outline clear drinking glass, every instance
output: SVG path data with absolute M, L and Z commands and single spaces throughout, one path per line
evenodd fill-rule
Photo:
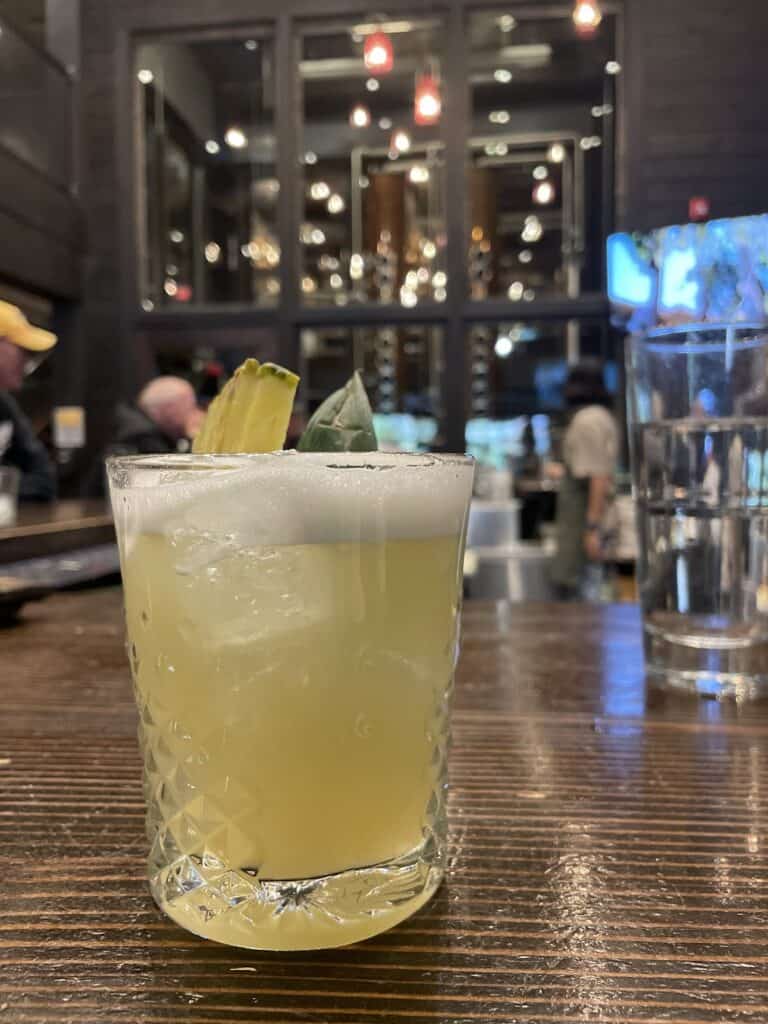
M 20 474 L 17 468 L 12 466 L 0 466 L 0 528 L 12 526 L 16 523 L 18 508 L 18 496 L 20 480 Z
M 429 899 L 442 878 L 445 853 L 445 795 L 448 703 L 457 651 L 463 545 L 473 470 L 470 458 L 425 455 L 287 453 L 269 455 L 128 457 L 109 459 L 108 472 L 121 556 L 129 645 L 145 767 L 150 888 L 158 905 L 177 923 L 197 934 L 229 944 L 260 949 L 308 949 L 344 945 L 378 933 L 405 919 Z
M 666 329 L 629 339 L 627 351 L 629 412 L 634 484 L 637 502 L 641 554 L 638 571 L 644 622 L 645 650 L 649 674 L 667 686 L 715 696 L 753 697 L 768 690 L 768 333 L 765 328 L 745 326 L 715 327 Z

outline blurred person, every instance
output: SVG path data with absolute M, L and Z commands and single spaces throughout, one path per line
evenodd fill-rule
M 307 426 L 308 420 L 307 414 L 300 410 L 294 408 L 291 413 L 288 426 L 285 445 L 286 449 L 291 449 L 296 448 L 303 433 Z
M 14 466 L 20 473 L 19 494 L 20 500 L 50 501 L 56 497 L 56 477 L 53 465 L 44 446 L 36 437 L 32 425 L 9 392 L 21 390 L 24 379 L 56 344 L 56 335 L 32 326 L 22 312 L 14 305 L 0 300 L 0 464 Z
M 190 440 L 198 431 L 204 414 L 198 405 L 194 389 L 190 383 L 182 378 L 171 376 L 160 376 L 148 383 L 139 394 L 134 405 L 120 404 L 116 411 L 116 430 L 110 450 L 116 454 L 160 454 L 188 450 Z
M 563 440 L 564 469 L 557 501 L 557 551 L 553 565 L 553 580 L 562 599 L 573 599 L 586 596 L 592 588 L 595 569 L 599 572 L 609 551 L 614 529 L 612 521 L 615 471 L 617 465 L 619 437 L 617 424 L 610 410 L 611 400 L 604 383 L 602 366 L 596 361 L 589 360 L 574 366 L 569 373 L 565 388 L 565 400 L 571 415 Z

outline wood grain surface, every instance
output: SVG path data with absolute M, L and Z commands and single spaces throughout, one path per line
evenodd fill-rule
M 359 946 L 317 954 L 256 954 L 199 941 L 164 919 L 151 902 L 144 881 L 143 811 L 131 689 L 124 657 L 118 589 L 58 596 L 27 611 L 23 623 L 0 634 L 0 1023 L 112 1024 L 270 1022 L 451 1022 L 638 1024 L 768 1022 L 768 883 L 765 815 L 768 796 L 768 708 L 666 697 L 645 691 L 637 612 L 633 607 L 479 605 L 467 607 L 455 707 L 451 807 L 451 861 L 448 879 L 430 905 L 399 928 Z

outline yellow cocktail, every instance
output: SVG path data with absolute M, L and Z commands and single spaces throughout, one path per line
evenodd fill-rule
M 120 539 L 129 639 L 145 760 L 152 892 L 166 913 L 190 930 L 220 941 L 257 948 L 302 949 L 346 944 L 380 932 L 408 916 L 428 899 L 442 878 L 447 707 L 457 647 L 461 553 L 472 472 L 469 460 L 428 456 L 286 454 L 121 460 L 111 466 L 112 493 Z

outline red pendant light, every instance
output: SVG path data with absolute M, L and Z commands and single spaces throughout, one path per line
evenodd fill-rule
M 365 67 L 372 75 L 381 75 L 390 72 L 393 66 L 393 49 L 390 37 L 384 31 L 376 31 L 367 36 L 364 41 L 363 54 Z
M 419 125 L 432 125 L 439 121 L 442 107 L 439 86 L 436 78 L 431 73 L 425 73 L 417 78 L 414 99 L 414 122 Z
M 575 0 L 572 17 L 577 33 L 584 37 L 589 37 L 593 35 L 598 27 L 602 19 L 602 15 L 599 7 L 598 0 Z

